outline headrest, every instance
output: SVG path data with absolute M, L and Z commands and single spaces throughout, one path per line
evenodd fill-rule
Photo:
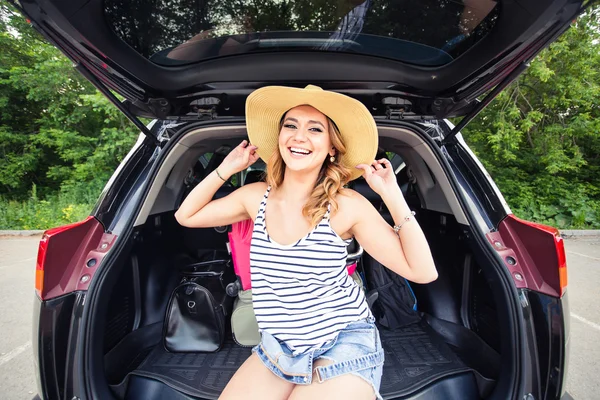
M 252 170 L 247 173 L 247 174 L 244 181 L 244 185 L 251 183 L 259 182 L 264 181 L 265 176 L 265 172 L 260 170 Z
M 367 182 L 361 177 L 354 182 L 353 189 L 362 195 L 373 204 L 377 206 L 381 203 L 382 200 L 380 196 L 370 188 Z

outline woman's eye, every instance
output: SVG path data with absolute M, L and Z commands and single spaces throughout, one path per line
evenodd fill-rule
M 284 127 L 288 129 L 295 129 L 296 127 L 295 125 L 291 124 L 284 124 Z
M 324 131 L 320 128 L 311 128 L 310 130 L 318 133 L 322 132 Z

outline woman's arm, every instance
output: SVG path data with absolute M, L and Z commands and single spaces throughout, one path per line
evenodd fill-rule
M 437 273 L 428 243 L 420 226 L 414 218 L 397 184 L 393 170 L 388 160 L 379 160 L 368 166 L 363 164 L 359 167 L 365 171 L 364 175 L 367 182 L 372 189 L 380 195 L 391 214 L 395 225 L 403 225 L 396 235 L 394 231 L 385 221 L 371 203 L 357 193 L 352 196 L 353 208 L 361 211 L 355 214 L 351 232 L 367 253 L 383 265 L 409 280 L 418 283 L 428 283 L 438 278 Z
M 218 168 L 206 177 L 191 191 L 175 214 L 175 218 L 182 226 L 197 228 L 229 225 L 235 222 L 250 218 L 246 203 L 250 193 L 254 191 L 253 185 L 248 185 L 240 188 L 223 198 L 211 201 L 216 192 L 230 176 L 250 166 L 259 158 L 255 150 L 258 148 L 244 141 L 229 153 Z

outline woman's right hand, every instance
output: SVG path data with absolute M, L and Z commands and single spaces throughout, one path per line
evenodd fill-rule
M 222 162 L 218 169 L 221 175 L 229 177 L 236 173 L 246 169 L 257 161 L 259 157 L 258 153 L 256 151 L 258 147 L 248 143 L 248 140 L 243 140 L 240 144 L 229 153 Z

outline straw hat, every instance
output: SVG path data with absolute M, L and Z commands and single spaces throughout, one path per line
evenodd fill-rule
M 266 163 L 274 151 L 278 151 L 279 123 L 285 112 L 297 106 L 304 105 L 310 105 L 334 121 L 338 128 L 348 151 L 338 160 L 351 171 L 350 181 L 362 175 L 362 170 L 356 169 L 356 165 L 363 163 L 370 164 L 376 156 L 378 145 L 378 133 L 374 119 L 366 107 L 360 102 L 350 97 L 334 92 L 324 90 L 318 86 L 308 85 L 304 89 L 279 86 L 268 86 L 256 90 L 249 95 L 246 102 L 246 119 L 248 135 L 251 143 L 259 147 L 257 152 Z

